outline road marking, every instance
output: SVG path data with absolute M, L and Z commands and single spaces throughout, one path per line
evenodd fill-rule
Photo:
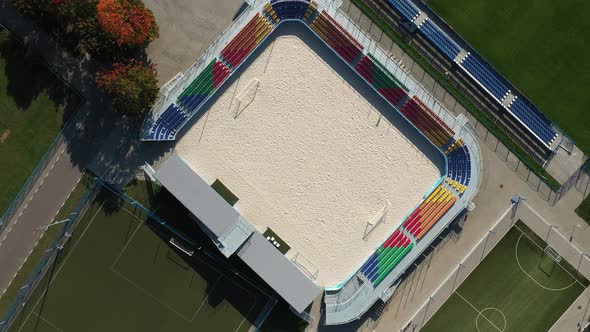
M 42 298 L 44 297 L 47 290 L 51 285 L 57 278 L 63 267 L 68 260 L 70 256 L 74 253 L 74 250 L 82 239 L 87 231 L 93 223 L 95 219 L 98 214 L 102 209 L 104 201 L 99 208 L 93 216 L 91 220 L 82 233 L 80 237 L 72 247 L 69 253 L 61 264 L 53 278 L 50 282 L 46 289 L 39 298 L 35 304 L 35 305 L 31 311 L 27 316 L 25 320 L 17 332 L 20 332 L 30 317 L 30 316 L 34 311 Z

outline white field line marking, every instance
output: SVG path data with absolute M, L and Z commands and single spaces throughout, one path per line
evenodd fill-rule
M 35 244 L 17 271 L 14 276 L 0 295 L 0 299 L 3 296 L 6 291 L 10 286 L 16 276 L 21 269 L 28 260 L 32 252 L 37 246 L 39 242 L 42 238 L 44 236 L 45 232 L 43 232 L 39 238 L 37 240 Z M 82 175 L 78 180 L 62 204 L 60 208 L 52 219 L 50 223 L 53 222 L 53 221 L 62 209 L 65 204 L 66 201 L 68 200 L 80 181 L 82 177 L 85 174 L 82 174 Z M 46 250 L 44 252 L 48 252 L 52 250 L 51 248 Z M 1 247 L 1 243 L 0 241 L 0 245 Z
M 161 301 L 155 296 L 123 275 L 123 274 L 112 267 L 108 268 L 110 270 L 117 275 L 144 294 L 151 298 L 157 303 L 166 308 L 177 315 L 185 321 L 191 324 L 191 320 L 190 320 L 186 317 L 177 311 Z
M 533 240 L 523 231 L 515 224 L 513 227 L 519 230 L 522 234 L 523 235 L 529 239 L 529 241 L 536 245 L 537 247 L 543 251 L 544 251 L 544 248 L 543 248 Z M 575 282 L 577 282 L 585 289 L 586 287 L 574 276 L 568 271 L 559 263 L 556 262 L 559 267 L 561 268 L 575 280 Z
M 547 287 L 543 285 L 530 275 L 522 266 L 519 260 L 518 255 L 518 245 L 524 233 L 522 233 L 519 237 L 517 241 L 515 246 L 515 250 L 514 254 L 515 254 L 516 261 L 521 271 L 536 284 L 540 287 L 548 291 L 562 291 L 567 289 L 570 288 L 576 284 L 576 280 L 574 278 L 574 280 L 570 285 L 560 288 L 553 288 Z
M 13 228 L 18 222 L 20 218 L 24 212 L 28 207 L 29 204 L 33 199 L 43 184 L 45 180 L 45 179 L 50 173 L 61 157 L 64 152 L 65 152 L 66 148 L 64 147 L 51 167 L 45 174 L 45 175 L 39 184 L 36 188 L 34 192 L 28 200 L 20 211 L 19 214 L 12 224 L 9 229 L 6 230 L 6 234 L 2 240 L 0 240 L 0 247 L 5 240 L 6 240 L 8 233 L 10 233 Z M 78 179 L 78 183 L 79 181 L 81 179 Z
M 61 332 L 65 332 L 63 330 L 58 327 L 54 324 L 49 321 L 40 315 L 36 313 L 32 313 L 48 324 L 56 329 Z
M 240 329 L 246 320 L 250 313 L 253 309 L 256 304 L 256 297 L 254 297 L 254 301 L 251 307 L 248 312 L 244 316 L 241 322 L 238 326 L 235 331 L 236 332 Z
M 462 299 L 477 312 L 478 312 L 478 315 L 481 315 L 485 319 L 500 332 L 502 332 L 502 330 L 498 327 L 486 317 L 486 316 L 467 300 L 459 293 L 457 291 L 453 292 L 456 294 Z
M 114 268 L 117 263 L 122 256 L 124 252 L 131 242 L 139 229 L 143 224 L 145 222 L 141 221 L 135 229 L 128 241 L 126 242 L 124 246 L 121 250 L 119 254 L 111 265 L 111 268 Z
M 220 279 L 224 278 L 223 277 L 220 273 L 219 276 L 213 285 L 210 292 L 206 296 L 201 303 L 197 309 L 194 313 L 190 321 L 192 323 L 200 311 L 202 307 L 208 299 L 210 294 L 214 292 L 215 288 L 220 280 Z
M 69 254 L 66 257 L 59 268 L 47 287 L 48 288 L 57 278 L 63 267 L 73 253 L 75 249 L 84 236 L 86 232 L 90 227 L 93 223 L 95 219 L 98 214 L 102 209 L 104 202 L 103 202 L 92 218 L 90 222 L 86 227 L 82 233 L 80 237 L 72 247 Z M 31 311 L 27 316 L 25 320 L 17 332 L 20 332 L 30 317 L 31 313 L 33 313 L 41 299 L 43 298 L 45 293 L 46 293 L 47 289 L 41 294 L 35 305 Z
M 498 312 L 502 315 L 504 322 L 504 326 L 501 331 L 502 332 L 504 332 L 506 329 L 507 325 L 507 321 L 506 317 L 502 311 L 494 307 L 487 307 L 489 308 L 484 308 L 478 315 L 475 320 L 476 328 L 478 332 L 481 332 L 479 327 L 478 324 L 478 320 L 480 316 L 483 316 L 486 317 L 482 314 L 487 310 L 494 310 Z

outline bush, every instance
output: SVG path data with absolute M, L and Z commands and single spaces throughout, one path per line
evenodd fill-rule
M 34 19 L 50 32 L 71 54 L 78 55 L 86 53 L 103 60 L 111 60 L 127 57 L 139 49 L 146 47 L 159 36 L 159 29 L 152 12 L 139 0 L 11 0 L 13 4 L 21 13 Z
M 98 19 L 104 31 L 114 38 L 119 46 L 125 45 L 145 47 L 159 36 L 159 29 L 152 12 L 144 6 L 143 2 L 136 0 L 100 0 L 97 6 L 98 14 Z
M 96 78 L 98 86 L 110 95 L 113 100 L 113 109 L 118 112 L 128 114 L 144 114 L 150 111 L 158 95 L 157 73 L 154 65 L 145 65 L 132 59 L 131 61 L 122 63 L 115 63 L 112 69 L 97 73 Z

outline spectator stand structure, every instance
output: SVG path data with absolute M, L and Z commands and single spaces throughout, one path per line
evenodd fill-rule
M 460 46 L 469 44 L 460 38 L 454 38 L 445 33 L 444 27 L 440 26 L 429 17 L 429 14 L 419 9 L 428 7 L 423 3 L 414 3 L 410 0 L 388 0 L 389 5 L 396 10 L 401 17 L 415 25 L 420 34 L 439 50 L 448 61 L 455 64 L 496 102 L 512 119 L 542 147 L 549 152 L 556 149 L 560 141 L 559 136 L 564 133 L 534 105 L 507 80 L 470 47 L 464 48 Z
M 325 323 L 331 325 L 343 324 L 359 318 L 379 299 L 385 300 L 390 297 L 405 272 L 430 244 L 465 210 L 470 206 L 479 186 L 482 169 L 481 157 L 474 130 L 463 115 L 456 119 L 416 81 L 397 64 L 392 61 L 384 50 L 339 10 L 341 2 L 324 0 L 264 1 L 253 0 L 235 21 L 175 83 L 157 104 L 143 124 L 141 139 L 145 141 L 174 141 L 178 133 L 227 79 L 272 32 L 275 27 L 286 21 L 296 21 L 308 28 L 353 69 L 390 104 L 393 110 L 401 113 L 414 127 L 434 144 L 446 158 L 446 167 L 441 177 L 383 242 L 353 274 L 336 287 L 325 289 Z M 404 2 L 404 11 L 413 17 L 421 13 Z M 450 55 L 463 53 L 451 44 L 446 46 Z M 229 246 L 235 251 L 242 242 Z

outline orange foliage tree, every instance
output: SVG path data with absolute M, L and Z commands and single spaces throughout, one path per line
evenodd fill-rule
M 97 7 L 98 19 L 104 31 L 111 35 L 116 41 L 118 45 L 141 46 L 145 47 L 159 36 L 159 29 L 152 12 L 139 0 L 99 0 Z
M 125 62 L 114 63 L 113 68 L 97 73 L 96 78 L 98 86 L 112 97 L 113 105 L 114 110 L 122 113 L 131 114 L 142 114 L 149 111 L 158 95 L 157 73 L 154 65 L 145 65 L 135 60 Z

